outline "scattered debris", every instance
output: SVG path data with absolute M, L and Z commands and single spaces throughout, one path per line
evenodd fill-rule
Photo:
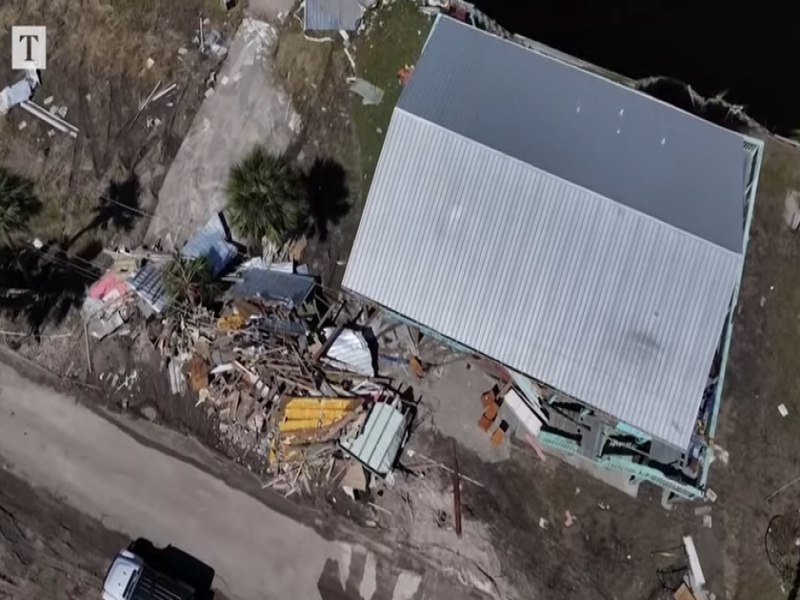
M 57 115 L 52 114 L 42 107 L 35 103 L 30 101 L 24 101 L 18 105 L 35 117 L 43 121 L 55 129 L 76 138 L 79 132 L 78 128 L 67 122 Z
M 156 408 L 149 405 L 142 408 L 141 412 L 144 417 L 150 421 L 155 421 L 158 417 L 158 412 Z
M 38 76 L 35 81 L 29 76 L 26 77 L 0 91 L 0 116 L 4 115 L 12 108 L 22 104 L 27 101 L 32 97 L 34 89 L 38 86 Z
M 780 412 L 781 417 L 787 417 L 789 413 L 788 409 L 785 404 L 782 403 L 777 406 L 779 414 Z
M 363 468 L 359 462 L 351 462 L 346 469 L 340 485 L 342 488 L 350 497 L 355 499 L 354 494 L 355 490 L 363 493 L 367 491 L 367 478 Z
M 461 483 L 459 462 L 458 455 L 458 447 L 455 440 L 453 444 L 454 450 L 453 490 L 454 504 L 454 524 L 456 533 L 459 538 L 462 536 L 462 512 L 461 491 L 460 487 Z
M 691 536 L 684 536 L 683 542 L 687 556 L 689 561 L 690 579 L 689 583 L 692 590 L 696 592 L 702 590 L 706 582 L 701 566 L 701 564 L 693 540 Z
M 385 92 L 380 88 L 369 82 L 361 78 L 348 78 L 348 82 L 350 83 L 349 89 L 361 97 L 363 105 L 377 105 L 381 103 Z
M 565 521 L 564 526 L 567 528 L 571 527 L 575 522 L 578 519 L 572 515 L 569 510 L 565 510 Z

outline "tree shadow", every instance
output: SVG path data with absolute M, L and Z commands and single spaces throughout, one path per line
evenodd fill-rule
M 24 319 L 31 334 L 38 339 L 45 325 L 57 325 L 63 322 L 73 308 L 79 308 L 83 303 L 87 288 L 99 278 L 100 271 L 81 257 L 70 255 L 57 248 L 38 250 L 30 248 L 16 249 L 0 246 L 0 311 L 14 318 Z
M 64 245 L 64 249 L 69 249 L 87 232 L 98 229 L 105 231 L 112 228 L 118 231 L 128 232 L 132 230 L 137 221 L 141 217 L 140 200 L 141 188 L 138 177 L 135 173 L 131 172 L 126 180 L 119 182 L 111 181 L 104 195 L 100 198 L 96 207 L 92 209 L 94 216 L 89 223 L 70 238 Z
M 341 165 L 330 159 L 317 159 L 307 174 L 305 180 L 311 222 L 310 233 L 318 236 L 321 241 L 326 240 L 329 232 L 329 226 L 338 224 L 350 209 L 346 172 Z

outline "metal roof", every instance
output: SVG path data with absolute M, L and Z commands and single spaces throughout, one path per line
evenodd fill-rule
M 742 249 L 744 183 L 742 137 L 642 93 L 446 17 L 438 19 L 397 107 L 452 131 L 736 252 Z
M 305 0 L 304 19 L 304 29 L 308 31 L 337 31 L 341 30 L 352 31 L 357 30 L 365 11 L 375 4 L 375 0 Z
M 661 201 L 684 207 L 688 184 L 679 177 L 684 166 L 693 174 L 697 170 L 672 151 L 663 153 L 674 178 L 664 181 L 666 167 L 659 165 L 653 175 L 658 185 L 647 179 L 645 165 L 611 133 L 609 144 L 593 124 L 582 142 L 630 157 L 630 166 L 613 165 L 616 176 L 633 180 L 594 189 L 568 179 L 566 173 L 577 173 L 598 154 L 568 147 L 551 131 L 541 136 L 526 122 L 523 133 L 510 129 L 511 118 L 493 117 L 508 137 L 527 137 L 527 145 L 552 144 L 560 161 L 542 159 L 548 169 L 532 161 L 547 154 L 546 149 L 527 152 L 519 139 L 516 150 L 498 136 L 494 145 L 469 137 L 469 131 L 486 141 L 490 133 L 461 122 L 450 129 L 438 122 L 446 111 L 478 118 L 473 88 L 490 89 L 493 102 L 482 110 L 506 115 L 514 109 L 525 57 L 531 61 L 549 60 L 491 36 L 439 18 L 413 77 L 393 115 L 342 285 L 430 329 L 539 380 L 675 446 L 687 447 L 742 263 L 744 171 L 742 138 L 709 130 L 705 122 L 640 94 L 626 100 L 626 116 L 647 112 L 635 104 L 652 103 L 674 115 L 636 121 L 636 126 L 654 132 L 659 148 L 663 122 L 681 122 L 666 134 L 671 140 L 695 126 L 709 136 L 685 133 L 710 154 L 733 140 L 739 149 L 728 165 L 714 166 L 723 159 L 708 156 L 708 178 L 715 181 L 729 171 L 736 184 L 719 182 L 738 218 L 738 243 L 700 234 L 695 222 L 678 227 L 682 208 L 661 219 L 634 197 L 633 182 L 642 182 L 642 194 L 658 193 Z M 448 110 L 440 112 L 432 101 L 421 117 L 410 112 L 422 92 L 413 88 L 433 79 L 439 91 L 433 91 Z M 608 83 L 587 73 L 583 106 L 588 107 Z M 528 96 L 552 93 L 549 80 L 543 86 L 528 78 Z M 605 196 L 614 185 L 632 195 L 625 202 Z M 647 131 L 619 138 L 641 147 Z M 450 94 L 426 70 L 435 68 L 449 84 Z M 486 61 L 472 45 L 477 44 L 497 62 Z M 717 204 L 716 193 L 694 200 Z M 455 49 L 449 49 L 439 38 L 443 30 Z M 709 209 L 694 210 L 696 222 Z M 527 118 L 538 122 L 533 110 Z
M 241 272 L 241 280 L 232 287 L 228 292 L 229 297 L 236 298 L 261 298 L 265 300 L 279 302 L 290 308 L 295 308 L 301 306 L 313 291 L 316 284 L 314 278 L 307 276 L 266 269 L 252 268 Z

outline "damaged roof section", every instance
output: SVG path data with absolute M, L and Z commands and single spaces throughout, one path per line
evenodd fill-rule
M 657 100 L 447 18 L 439 17 L 391 121 L 342 286 L 465 347 L 479 352 L 679 448 L 687 448 L 743 262 L 744 139 Z
M 242 272 L 239 280 L 228 293 L 230 297 L 247 299 L 258 298 L 283 304 L 289 308 L 299 307 L 304 303 L 314 289 L 315 282 L 313 277 L 267 269 L 251 268 Z
M 306 0 L 304 12 L 304 30 L 309 31 L 354 31 L 358 29 L 365 12 L 376 4 L 376 0 Z
M 235 245 L 228 241 L 229 236 L 219 212 L 211 217 L 204 227 L 188 240 L 181 252 L 184 257 L 194 259 L 206 257 L 211 265 L 213 275 L 216 276 L 223 272 L 228 265 L 236 258 L 238 251 Z

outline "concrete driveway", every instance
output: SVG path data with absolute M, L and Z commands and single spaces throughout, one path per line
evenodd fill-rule
M 419 559 L 365 538 L 336 524 L 334 517 L 306 513 L 295 506 L 292 519 L 266 505 L 255 482 L 246 477 L 237 480 L 235 467 L 184 437 L 146 422 L 127 420 L 91 410 L 72 398 L 25 379 L 8 366 L 0 364 L 0 458 L 5 467 L 35 486 L 41 486 L 80 511 L 101 519 L 106 526 L 131 536 L 148 538 L 158 545 L 173 544 L 216 569 L 215 587 L 233 600 L 277 599 L 372 600 L 416 600 L 450 597 L 482 597 L 444 577 Z
M 167 241 L 167 235 L 177 249 L 215 213 L 225 207 L 225 186 L 230 168 L 258 143 L 264 144 L 270 151 L 279 154 L 286 150 L 300 126 L 300 122 L 273 64 L 274 47 L 277 40 L 276 27 L 266 22 L 246 17 L 235 35 L 222 68 L 218 74 L 214 93 L 203 102 L 179 151 L 172 163 L 159 192 L 159 201 L 146 236 L 148 242 Z

